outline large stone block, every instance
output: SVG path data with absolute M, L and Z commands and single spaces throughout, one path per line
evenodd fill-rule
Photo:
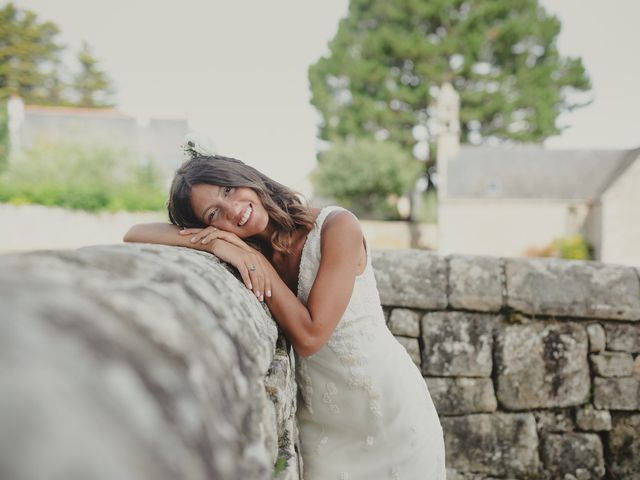
M 534 315 L 548 315 L 640 321 L 640 282 L 633 268 L 590 261 L 572 261 L 542 258 L 530 259 L 511 258 L 505 261 L 507 293 L 507 305 L 518 311 Z
M 578 409 L 576 412 L 576 423 L 581 430 L 588 431 L 607 431 L 611 429 L 611 413 L 607 410 L 597 410 L 590 406 Z
M 458 378 L 428 377 L 425 378 L 432 398 L 437 410 L 440 415 L 456 415 L 472 413 L 490 413 L 495 411 L 497 407 L 497 403 L 492 382 L 490 378 Z
M 607 438 L 608 444 L 608 452 L 609 468 L 613 478 L 626 479 L 636 479 L 640 478 L 640 434 L 640 413 L 627 414 L 621 413 L 615 413 L 612 417 L 612 428 Z
M 608 378 L 594 377 L 594 398 L 593 402 L 596 407 L 600 409 L 623 410 L 640 410 L 640 379 L 634 377 Z
M 605 326 L 607 350 L 622 351 L 634 353 L 640 352 L 640 325 L 624 323 L 619 324 L 608 322 Z
M 492 326 L 497 320 L 495 315 L 460 312 L 431 312 L 424 315 L 422 319 L 422 336 L 424 345 L 423 354 L 423 373 L 427 376 L 451 376 L 484 377 L 490 376 L 492 369 Z
M 445 258 L 433 253 L 417 250 L 382 250 L 373 252 L 372 260 L 382 305 L 403 307 L 433 309 L 443 309 L 447 307 L 446 288 L 447 281 L 446 274 L 446 263 Z
M 607 351 L 597 354 L 593 354 L 589 356 L 595 374 L 604 377 L 619 377 L 630 376 L 633 371 L 633 358 L 630 353 L 622 352 L 612 352 Z
M 538 438 L 533 415 L 527 413 L 517 414 L 495 413 L 441 418 L 444 433 L 447 467 L 458 471 L 489 475 L 519 477 L 533 474 L 539 471 L 540 464 L 538 454 Z
M 585 433 L 574 433 L 554 434 L 550 433 L 542 436 L 542 457 L 545 471 L 551 473 L 551 478 L 600 479 L 605 473 L 603 449 L 601 441 L 597 434 Z
M 538 433 L 546 433 L 551 432 L 555 433 L 560 432 L 570 432 L 574 430 L 574 424 L 571 413 L 568 409 L 546 409 L 532 412 L 536 420 Z
M 484 256 L 470 256 L 454 255 L 449 258 L 449 305 L 454 308 L 492 312 L 497 312 L 502 308 L 503 302 L 503 270 L 501 258 Z
M 390 316 L 388 327 L 394 335 L 398 335 L 417 338 L 420 334 L 420 321 L 421 313 L 414 310 L 402 308 L 394 308 Z
M 535 408 L 563 407 L 582 404 L 588 397 L 590 389 L 589 367 L 587 362 L 588 340 L 584 327 L 573 323 L 558 323 L 548 324 L 537 323 L 526 325 L 508 325 L 497 335 L 496 357 L 498 373 L 497 382 L 497 399 L 504 408 L 517 410 Z

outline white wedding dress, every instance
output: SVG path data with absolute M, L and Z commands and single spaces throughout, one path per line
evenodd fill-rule
M 370 257 L 368 251 L 365 270 L 357 277 L 348 307 L 328 342 L 321 350 L 306 358 L 297 357 L 297 377 L 299 388 L 298 416 L 304 480 L 445 480 L 445 461 L 442 429 L 424 379 L 404 348 L 392 335 L 385 323 Z M 316 275 L 320 261 L 321 228 L 327 215 L 341 207 L 325 207 L 320 212 L 303 248 L 299 272 L 298 297 L 305 305 Z

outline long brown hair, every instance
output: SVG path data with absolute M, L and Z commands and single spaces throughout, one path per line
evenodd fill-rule
M 172 223 L 181 227 L 202 227 L 206 226 L 193 211 L 190 198 L 192 187 L 198 184 L 207 184 L 222 187 L 248 187 L 256 192 L 269 216 L 269 221 L 274 228 L 269 245 L 259 245 L 256 239 L 252 242 L 262 249 L 266 247 L 284 253 L 290 253 L 290 246 L 293 233 L 300 228 L 310 231 L 315 220 L 310 208 L 297 193 L 285 186 L 271 179 L 254 168 L 237 159 L 216 155 L 214 156 L 196 156 L 184 162 L 176 172 L 171 185 L 168 206 L 169 219 Z

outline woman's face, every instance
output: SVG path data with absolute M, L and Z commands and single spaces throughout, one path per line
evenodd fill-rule
M 262 234 L 266 231 L 269 220 L 269 216 L 256 192 L 249 187 L 223 187 L 207 184 L 198 184 L 192 187 L 190 200 L 192 208 L 197 217 L 205 224 L 236 234 L 239 238 L 246 238 Z

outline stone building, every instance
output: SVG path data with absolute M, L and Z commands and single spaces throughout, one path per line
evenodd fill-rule
M 188 131 L 187 119 L 164 119 L 152 118 L 144 122 L 113 109 L 104 109 L 69 107 L 25 105 L 21 99 L 13 97 L 8 104 L 10 138 L 12 149 L 18 149 L 31 146 L 39 140 L 48 140 L 89 144 L 94 143 L 103 145 L 107 144 L 115 148 L 123 148 L 133 153 L 134 158 L 144 161 L 151 160 L 159 167 L 165 177 L 170 178 L 183 159 L 179 147 Z
M 524 146 L 507 148 L 459 146 L 458 99 L 452 88 L 444 88 L 438 111 L 442 129 L 438 144 L 438 196 L 439 250 L 443 253 L 459 253 L 507 256 L 523 256 L 528 250 L 544 248 L 557 238 L 580 233 L 593 249 L 594 259 L 619 264 L 640 265 L 640 175 L 640 148 L 629 150 L 548 150 L 540 146 Z

